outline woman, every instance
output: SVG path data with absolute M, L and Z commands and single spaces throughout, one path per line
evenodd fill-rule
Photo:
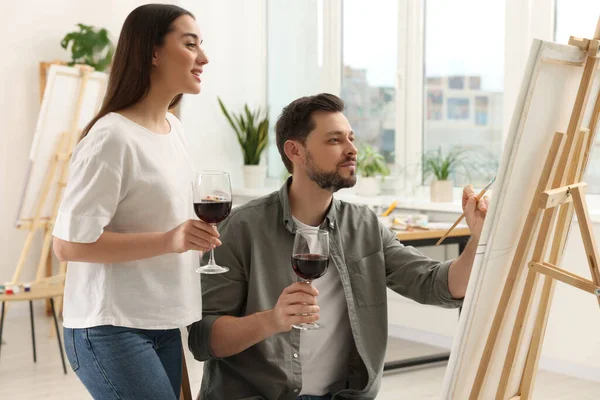
M 199 277 L 194 271 L 198 258 L 191 250 L 206 251 L 220 244 L 217 231 L 210 225 L 194 219 L 191 187 L 193 164 L 188 153 L 180 122 L 166 110 L 178 103 L 183 93 L 199 93 L 202 69 L 209 62 L 201 47 L 202 39 L 193 14 L 177 6 L 153 4 L 138 7 L 126 18 L 119 40 L 104 102 L 98 114 L 83 131 L 82 139 L 73 153 L 68 183 L 54 230 L 54 250 L 60 260 L 70 262 L 66 280 L 64 310 L 64 336 L 67 355 L 73 369 L 94 398 L 145 398 L 168 399 L 178 398 L 181 384 L 182 348 L 179 328 L 201 319 L 201 291 Z

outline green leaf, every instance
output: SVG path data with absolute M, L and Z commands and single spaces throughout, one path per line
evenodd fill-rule
M 242 112 L 238 114 L 230 114 L 227 110 L 220 98 L 218 100 L 222 111 L 235 131 L 243 154 L 245 165 L 258 165 L 260 162 L 260 156 L 267 146 L 268 140 L 269 120 L 268 113 L 265 113 L 265 117 L 261 119 L 262 112 L 260 107 L 253 111 L 246 105 L 244 105 Z
M 432 151 L 423 155 L 423 175 L 424 179 L 432 175 L 438 180 L 448 180 L 453 173 L 457 171 L 458 168 L 463 168 L 465 164 L 464 165 L 463 157 L 465 152 L 463 149 L 457 148 L 452 149 L 448 154 L 444 155 L 443 154 L 440 146 L 436 151 Z
M 378 175 L 385 176 L 389 175 L 389 169 L 385 163 L 385 159 L 382 154 L 368 144 L 362 144 L 359 149 L 357 163 L 357 167 L 360 173 L 364 177 L 370 177 Z
M 111 64 L 114 53 L 114 47 L 108 36 L 108 31 L 103 28 L 97 30 L 92 26 L 86 25 L 81 23 L 76 25 L 79 29 L 75 31 L 67 33 L 60 43 L 62 49 L 68 49 L 70 44 L 71 58 L 70 66 L 76 63 L 87 64 L 101 71 L 105 69 Z

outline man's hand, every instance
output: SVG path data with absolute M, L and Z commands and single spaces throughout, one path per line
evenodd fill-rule
M 319 306 L 317 305 L 316 296 L 318 296 L 318 291 L 310 284 L 303 282 L 296 282 L 283 290 L 274 308 L 270 312 L 270 319 L 276 332 L 286 332 L 292 330 L 292 325 L 313 322 L 319 319 Z
M 479 240 L 489 203 L 489 196 L 483 196 L 477 203 L 476 198 L 477 195 L 474 191 L 472 185 L 468 185 L 463 189 L 462 205 L 466 221 L 471 233 L 472 238 L 477 241 Z

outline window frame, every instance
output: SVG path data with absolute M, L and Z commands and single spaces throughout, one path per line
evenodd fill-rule
M 395 158 L 397 171 L 409 171 L 411 166 L 417 165 L 421 160 L 423 151 L 424 107 L 424 71 L 425 1 L 398 0 L 398 47 L 396 81 L 396 107 Z M 532 39 L 554 40 L 556 23 L 556 0 L 505 0 L 503 123 L 503 144 L 512 119 L 514 103 L 519 93 L 523 71 L 527 62 Z M 325 79 L 322 83 L 323 90 L 339 95 L 341 91 L 343 64 L 343 0 L 323 0 L 323 67 Z M 422 177 L 409 173 L 399 173 L 397 187 L 400 191 L 425 194 L 429 191 L 428 186 L 423 186 Z M 587 194 L 591 207 L 600 209 L 600 194 Z M 421 135 L 413 134 L 421 131 Z

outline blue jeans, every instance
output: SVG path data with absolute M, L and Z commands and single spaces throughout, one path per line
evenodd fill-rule
M 94 399 L 169 399 L 174 400 L 179 398 L 182 376 L 182 347 L 180 331 L 176 329 L 166 330 L 148 330 L 128 328 L 107 325 L 90 328 L 76 329 L 64 328 L 65 351 L 73 369 Z

